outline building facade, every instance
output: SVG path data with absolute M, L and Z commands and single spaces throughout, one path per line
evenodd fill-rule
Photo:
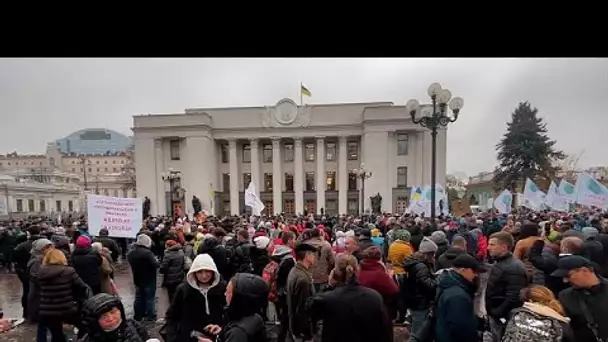
M 55 169 L 78 175 L 80 185 L 83 191 L 101 194 L 126 194 L 130 197 L 136 197 L 134 172 L 129 170 L 133 163 L 131 138 L 113 131 L 104 129 L 85 129 L 71 134 L 66 137 L 47 144 L 45 154 L 35 155 L 25 155 L 14 153 L 0 155 L 0 173 L 6 173 L 17 176 L 43 177 L 46 169 Z M 19 175 L 14 173 L 19 171 Z
M 352 171 L 363 164 L 373 174 L 365 183 L 365 210 L 371 209 L 370 196 L 382 195 L 382 209 L 387 212 L 403 212 L 408 205 L 410 186 L 430 184 L 431 172 L 431 136 L 429 131 L 412 122 L 404 107 L 385 102 L 341 104 L 298 105 L 290 99 L 282 99 L 276 105 L 263 107 L 185 109 L 185 113 L 162 115 L 142 115 L 134 117 L 135 164 L 138 196 L 151 198 L 151 214 L 167 214 L 172 206 L 182 205 L 189 214 L 193 212 L 191 200 L 193 194 L 200 199 L 204 209 L 218 215 L 240 214 L 249 210 L 244 204 L 244 192 L 250 181 L 254 184 L 267 212 L 292 214 L 308 212 L 338 214 L 359 212 L 362 184 Z M 445 186 L 446 150 L 446 129 L 441 129 L 437 138 L 437 182 Z M 161 174 L 171 171 L 180 172 L 179 195 L 175 197 Z
M 16 176 L 19 170 L 13 170 L 12 175 L 0 174 L 0 219 L 13 219 L 24 218 L 28 216 L 49 216 L 55 214 L 60 214 L 80 213 L 83 209 L 83 199 L 80 189 L 78 176 L 55 170 L 46 170 L 39 175 L 31 176 L 25 172 L 26 176 Z

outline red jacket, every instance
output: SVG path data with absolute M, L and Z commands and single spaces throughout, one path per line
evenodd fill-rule
M 399 291 L 399 288 L 391 277 L 387 274 L 383 265 L 378 261 L 363 259 L 360 263 L 359 283 L 363 286 L 376 290 L 383 298 L 389 317 L 393 317 L 394 307 Z

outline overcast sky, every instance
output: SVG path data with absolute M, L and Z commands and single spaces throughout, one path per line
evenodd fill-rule
M 186 59 L 0 59 L 0 152 L 43 153 L 47 142 L 58 139 L 83 128 L 107 128 L 131 135 L 132 115 L 144 113 L 178 113 L 193 107 L 272 105 L 285 96 L 299 100 L 299 82 L 303 81 L 313 94 L 310 103 L 391 101 L 401 106 L 410 98 L 427 101 L 426 89 L 431 82 L 439 82 L 455 96 L 463 96 L 465 103 L 461 117 L 448 131 L 448 172 L 462 171 L 469 175 L 491 170 L 496 164 L 495 146 L 504 132 L 511 113 L 519 101 L 531 101 L 548 124 L 549 134 L 566 153 L 578 154 L 584 151 L 579 166 L 608 166 L 608 150 L 605 139 L 608 135 L 608 59 Z

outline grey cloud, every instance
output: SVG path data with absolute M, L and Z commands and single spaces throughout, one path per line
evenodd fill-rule
M 604 59 L 190 59 L 2 59 L 0 63 L 0 154 L 16 150 L 23 153 L 43 153 L 45 143 L 86 127 L 106 127 L 128 134 L 133 115 L 144 113 L 177 113 L 195 107 L 269 105 L 284 97 L 298 98 L 299 81 L 303 81 L 313 94 L 312 103 L 388 101 L 403 105 L 410 97 L 426 101 L 426 89 L 431 82 L 440 82 L 456 96 L 465 98 L 465 105 L 460 119 L 450 126 L 448 137 L 448 171 L 463 171 L 470 175 L 491 169 L 496 163 L 494 147 L 504 132 L 511 113 L 519 101 L 530 101 L 547 121 L 551 138 L 558 139 L 558 147 L 570 154 L 585 150 L 580 166 L 605 165 L 608 153 L 601 143 L 608 130 L 608 117 L 604 113 L 608 103 L 608 62 Z

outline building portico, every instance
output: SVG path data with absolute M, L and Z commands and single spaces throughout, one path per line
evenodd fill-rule
M 186 194 L 179 201 L 189 214 L 193 211 L 191 200 L 193 194 L 200 199 L 204 209 L 218 215 L 236 215 L 250 210 L 244 203 L 244 191 L 252 181 L 269 214 L 283 213 L 290 214 L 309 212 L 334 214 L 357 213 L 359 209 L 361 183 L 351 171 L 362 165 L 374 174 L 365 183 L 365 210 L 371 209 L 370 196 L 382 195 L 382 210 L 389 212 L 402 212 L 408 204 L 410 186 L 430 184 L 431 146 L 430 133 L 412 122 L 404 107 L 385 102 L 341 104 L 324 104 L 299 106 L 289 99 L 282 99 L 275 106 L 259 107 L 188 109 L 181 114 L 134 116 L 135 156 L 138 196 L 151 198 L 153 214 L 167 214 L 174 199 L 170 194 L 168 185 L 162 179 L 161 174 L 171 169 L 181 171 L 180 186 Z M 438 183 L 445 183 L 446 129 L 438 133 L 437 166 Z

